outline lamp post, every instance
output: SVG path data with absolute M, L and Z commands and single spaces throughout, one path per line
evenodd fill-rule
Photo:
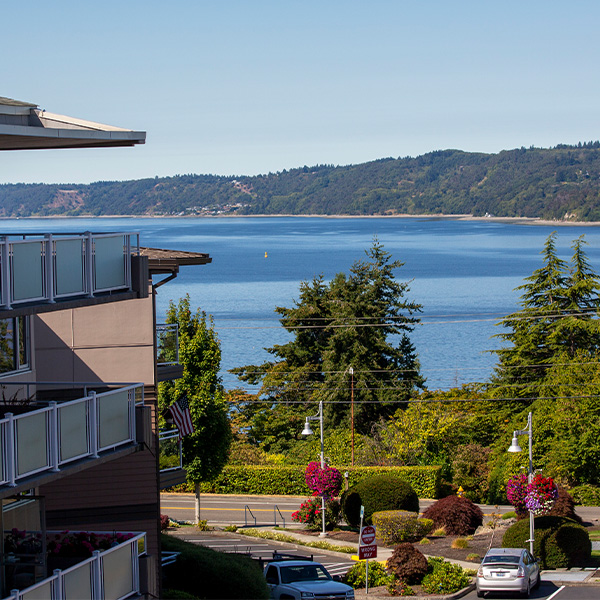
M 317 415 L 306 417 L 305 425 L 301 435 L 312 435 L 313 431 L 310 427 L 310 421 L 319 420 L 320 424 L 320 457 L 321 469 L 325 469 L 324 444 L 324 436 L 323 413 L 323 402 L 319 401 L 319 410 Z M 325 528 L 325 498 L 322 494 L 321 498 L 322 502 L 322 532 L 320 533 L 320 537 L 328 537 Z
M 532 447 L 533 436 L 532 433 L 532 413 L 528 412 L 527 429 L 514 431 L 511 446 L 508 448 L 508 452 L 515 453 L 523 451 L 518 442 L 518 435 L 528 435 L 529 464 L 528 465 L 528 483 L 531 484 L 534 474 L 533 470 Z M 530 552 L 533 557 L 534 554 L 533 548 L 534 544 L 534 514 L 532 510 L 529 510 L 530 528 L 529 542 L 530 544 Z
M 354 372 L 353 367 L 349 367 L 349 371 L 351 378 L 351 466 L 354 467 L 354 428 L 355 430 L 354 423 Z

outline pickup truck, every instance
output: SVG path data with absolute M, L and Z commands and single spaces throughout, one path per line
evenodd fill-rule
M 274 560 L 268 562 L 263 570 L 270 593 L 270 598 L 276 600 L 354 600 L 354 592 L 353 588 L 341 582 L 339 577 L 333 578 L 321 564 L 310 560 Z

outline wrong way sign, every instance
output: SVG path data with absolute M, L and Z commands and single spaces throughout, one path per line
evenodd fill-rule
M 372 526 L 366 526 L 361 529 L 359 543 L 359 559 L 361 560 L 373 558 L 377 558 L 377 546 L 375 542 L 376 536 L 376 529 Z

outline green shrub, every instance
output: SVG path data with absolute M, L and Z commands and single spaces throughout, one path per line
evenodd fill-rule
M 360 495 L 355 490 L 347 490 L 342 493 L 340 500 L 342 514 L 346 523 L 352 527 L 357 528 L 360 526 L 360 508 L 362 504 Z
M 305 465 L 227 465 L 218 477 L 212 481 L 202 482 L 200 486 L 200 493 L 264 495 L 290 495 L 307 496 L 311 494 L 305 482 Z M 337 467 L 349 473 L 349 486 L 353 487 L 364 479 L 377 475 L 391 474 L 406 480 L 421 498 L 437 498 L 440 483 L 441 471 L 440 466 L 384 467 Z M 190 482 L 170 489 L 174 491 L 191 493 L 195 490 Z
M 468 561 L 477 562 L 481 562 L 481 557 L 479 554 L 475 553 L 471 553 L 466 556 L 466 560 Z
M 406 542 L 396 546 L 392 554 L 388 559 L 386 564 L 387 570 L 400 579 L 405 581 L 409 584 L 418 584 L 428 572 L 428 564 L 427 560 L 423 554 L 411 544 Z
M 589 484 L 582 484 L 569 490 L 571 495 L 576 503 L 576 504 L 586 506 L 600 506 L 600 486 L 596 486 Z
M 422 581 L 422 587 L 425 592 L 432 594 L 451 594 L 460 590 L 470 584 L 471 580 L 465 571 L 458 565 L 445 562 L 436 562 L 432 564 L 430 560 L 430 564 L 433 568 L 433 571 L 425 576 Z
M 541 561 L 540 568 L 549 569 L 582 566 L 588 561 L 591 555 L 591 544 L 587 530 L 573 520 L 564 517 L 542 516 L 534 519 L 535 528 L 534 553 Z M 528 547 L 529 531 L 529 519 L 524 519 L 514 524 L 508 528 L 503 537 L 502 547 L 519 548 Z
M 452 461 L 453 481 L 456 486 L 462 486 L 465 493 L 468 498 L 475 502 L 482 502 L 487 496 L 489 488 L 488 482 L 489 472 L 488 460 L 491 450 L 478 444 L 468 444 L 463 446 L 459 446 L 455 452 Z
M 457 538 L 452 542 L 451 547 L 455 549 L 465 549 L 469 547 L 469 543 L 467 539 L 463 538 Z
M 342 500 L 342 509 L 345 520 L 350 526 L 357 527 L 360 523 L 360 513 L 356 511 L 357 499 L 351 492 L 355 492 L 360 497 L 360 504 L 364 506 L 364 523 L 370 524 L 373 513 L 382 511 L 395 510 L 406 510 L 419 513 L 419 498 L 408 482 L 393 475 L 379 475 L 362 480 L 356 484 Z
M 369 561 L 369 587 L 387 586 L 394 584 L 394 577 L 388 573 L 382 563 L 374 561 Z M 350 569 L 344 578 L 344 582 L 356 589 L 366 587 L 366 561 L 359 561 Z
M 382 511 L 372 514 L 372 521 L 377 530 L 377 537 L 387 546 L 391 546 L 402 542 L 419 541 L 431 531 L 433 523 L 430 519 L 419 519 L 417 513 L 408 511 Z
M 466 535 L 474 533 L 479 526 L 483 524 L 483 514 L 479 507 L 467 498 L 456 496 L 448 496 L 437 501 L 427 508 L 423 513 L 423 517 L 433 520 L 434 527 L 443 527 L 447 535 Z
M 200 600 L 199 597 L 188 593 L 181 590 L 173 589 L 163 589 L 162 596 L 163 600 Z
M 261 570 L 257 562 L 246 556 L 235 554 L 226 554 L 167 535 L 162 534 L 161 539 L 162 550 L 181 553 L 173 564 L 166 566 L 163 570 L 166 588 L 181 590 L 199 598 L 224 599 L 269 598 L 268 589 Z

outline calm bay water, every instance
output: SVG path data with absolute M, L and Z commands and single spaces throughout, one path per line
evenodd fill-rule
M 426 218 L 273 218 L 174 219 L 152 218 L 38 219 L 0 220 L 0 230 L 4 232 L 129 231 L 141 232 L 141 245 L 210 253 L 214 261 L 207 266 L 183 267 L 177 279 L 160 288 L 157 300 L 159 321 L 164 315 L 169 302 L 189 293 L 193 309 L 198 307 L 212 315 L 222 346 L 223 379 L 227 387 L 238 386 L 237 379 L 226 373 L 226 369 L 247 364 L 259 364 L 270 356 L 263 348 L 288 341 L 288 334 L 280 327 L 274 307 L 291 306 L 298 295 L 299 283 L 321 273 L 328 279 L 338 272 L 347 271 L 354 261 L 365 258 L 364 252 L 376 236 L 393 258 L 406 263 L 397 273 L 398 280 L 411 281 L 408 298 L 423 305 L 422 322 L 411 335 L 419 355 L 428 387 L 444 389 L 472 381 L 483 381 L 490 375 L 496 358 L 488 351 L 498 347 L 499 341 L 491 336 L 499 332 L 496 321 L 516 308 L 519 294 L 513 290 L 541 264 L 540 252 L 548 235 L 556 229 L 559 234 L 557 245 L 561 258 L 570 259 L 572 241 L 584 233 L 588 242 L 587 253 L 593 267 L 600 272 L 600 228 L 592 226 L 548 226 Z

